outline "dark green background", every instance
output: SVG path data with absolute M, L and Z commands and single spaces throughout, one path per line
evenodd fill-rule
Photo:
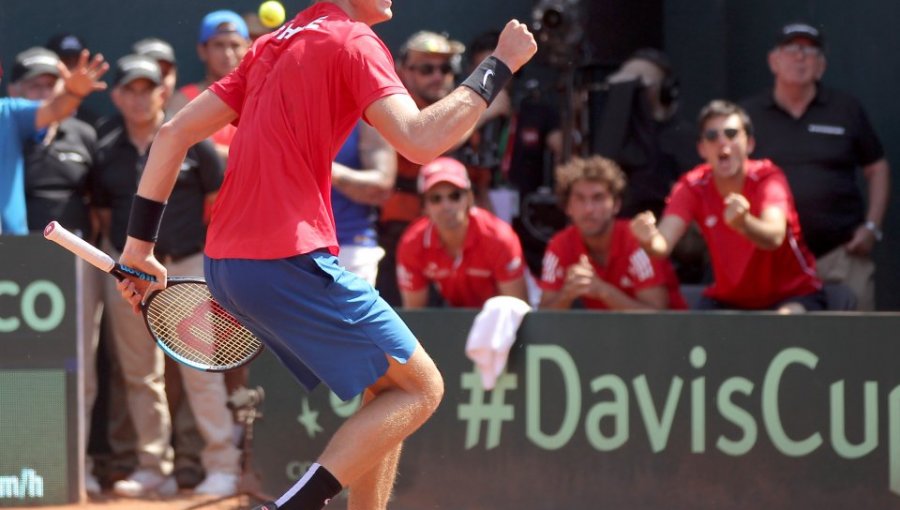
M 445 398 L 434 417 L 406 443 L 391 509 L 402 510 L 548 510 L 659 509 L 710 510 L 896 508 L 900 495 L 891 493 L 888 484 L 888 436 L 887 395 L 900 384 L 895 361 L 900 351 L 895 335 L 900 318 L 897 314 L 780 316 L 758 313 L 599 314 L 587 312 L 541 312 L 526 316 L 510 358 L 508 371 L 518 377 L 517 388 L 506 392 L 504 402 L 514 407 L 513 419 L 502 423 L 498 445 L 487 448 L 488 427 L 482 422 L 478 444 L 468 450 L 465 446 L 467 423 L 459 418 L 460 406 L 472 400 L 460 377 L 473 369 L 463 350 L 475 311 L 443 310 L 410 312 L 402 314 L 442 371 L 446 388 Z M 342 420 L 331 410 L 328 391 L 320 386 L 310 397 L 269 354 L 251 364 L 251 382 L 265 387 L 264 419 L 255 426 L 254 457 L 267 491 L 277 494 L 291 486 L 291 461 L 313 461 Z M 532 375 L 526 369 L 526 349 L 532 346 L 555 346 L 569 353 L 578 371 L 581 394 L 580 417 L 571 439 L 556 450 L 544 450 L 526 438 L 526 388 Z M 788 348 L 806 349 L 819 358 L 815 369 L 793 364 L 785 370 L 779 390 L 779 407 L 784 430 L 794 442 L 819 432 L 824 443 L 810 454 L 792 458 L 776 450 L 761 419 L 762 382 L 773 359 Z M 611 400 L 610 391 L 592 392 L 590 382 L 606 373 L 619 376 L 629 389 L 629 440 L 608 453 L 596 450 L 586 439 L 586 418 L 593 405 Z M 830 444 L 829 388 L 838 381 L 845 381 L 846 410 L 842 416 L 850 443 L 862 442 L 862 390 L 864 381 L 878 381 L 878 444 L 874 451 L 853 461 L 839 457 Z M 755 385 L 749 396 L 736 395 L 730 399 L 752 416 L 757 425 L 757 441 L 747 453 L 733 458 L 716 448 L 717 437 L 739 440 L 742 432 L 717 411 L 717 392 L 724 380 L 743 376 Z M 674 376 L 684 381 L 668 441 L 662 452 L 652 452 L 633 388 L 633 379 L 645 375 L 656 412 L 660 416 Z M 540 394 L 541 431 L 550 436 L 559 430 L 567 403 L 558 365 L 544 362 L 541 369 Z M 705 453 L 691 452 L 692 410 L 691 384 L 702 378 L 705 384 Z M 317 415 L 322 430 L 311 439 L 298 421 L 305 399 Z M 690 352 L 698 346 L 706 351 L 706 364 L 698 369 L 690 364 Z M 600 428 L 611 435 L 609 419 Z M 328 507 L 344 508 L 337 500 Z

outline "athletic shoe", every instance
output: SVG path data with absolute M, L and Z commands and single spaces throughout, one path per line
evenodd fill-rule
M 165 476 L 154 470 L 146 469 L 139 469 L 133 473 L 127 478 L 116 482 L 113 486 L 113 493 L 119 496 L 133 498 L 140 498 L 148 496 L 174 496 L 177 492 L 177 484 L 174 478 L 170 476 Z
M 204 481 L 195 487 L 194 493 L 198 495 L 203 495 L 224 497 L 233 495 L 237 493 L 238 475 L 234 474 L 214 471 L 209 473 L 204 480 Z
M 90 473 L 85 473 L 85 490 L 88 495 L 98 495 L 102 493 L 102 488 L 98 481 L 94 475 Z

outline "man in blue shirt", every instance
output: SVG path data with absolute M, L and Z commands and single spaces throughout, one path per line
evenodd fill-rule
M 28 69 L 30 73 L 41 66 L 57 69 L 63 83 L 49 100 L 39 102 L 18 98 L 0 98 L 0 234 L 24 235 L 28 233 L 24 191 L 23 147 L 25 142 L 52 123 L 66 118 L 72 114 L 87 95 L 107 87 L 100 79 L 109 67 L 100 53 L 89 59 L 89 51 L 83 50 L 77 66 L 71 71 L 61 64 L 56 56 L 37 51 L 26 51 L 17 56 L 12 73 L 16 76 L 20 70 Z M 0 80 L 3 73 L 0 66 Z

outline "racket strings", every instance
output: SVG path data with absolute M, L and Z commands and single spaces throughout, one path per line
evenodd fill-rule
M 219 369 L 240 365 L 260 350 L 259 340 L 215 301 L 204 284 L 185 283 L 171 286 L 154 296 L 148 305 L 147 321 L 153 335 L 167 347 L 171 353 L 191 363 Z

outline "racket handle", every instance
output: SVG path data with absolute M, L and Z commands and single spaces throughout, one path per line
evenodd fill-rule
M 97 268 L 106 272 L 112 272 L 116 264 L 113 258 L 81 238 L 64 228 L 56 221 L 52 221 L 44 228 L 44 238 L 55 242 Z
M 148 281 L 156 281 L 154 276 L 132 268 L 119 264 L 110 256 L 63 227 L 56 221 L 52 221 L 44 228 L 44 238 L 53 241 L 99 269 L 121 279 L 125 276 L 131 276 Z

